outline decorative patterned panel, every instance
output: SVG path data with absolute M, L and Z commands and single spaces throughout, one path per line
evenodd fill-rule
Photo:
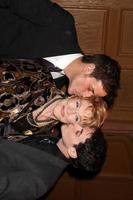
M 84 51 L 86 53 L 103 53 L 104 51 L 105 40 L 106 36 L 105 36 L 107 20 L 108 12 L 107 10 L 103 10 L 87 9 L 69 9 L 69 10 L 73 15 L 75 18 L 79 41 L 81 47 Z
M 133 10 L 123 10 L 121 14 L 121 27 L 120 40 L 119 53 L 118 51 L 119 56 L 133 56 Z

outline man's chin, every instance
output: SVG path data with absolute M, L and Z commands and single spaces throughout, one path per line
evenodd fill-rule
M 71 88 L 68 88 L 68 94 L 71 95 L 72 95 L 72 91 Z
M 77 95 L 78 97 L 78 95 L 77 91 L 71 88 L 68 88 L 68 94 L 71 95 Z

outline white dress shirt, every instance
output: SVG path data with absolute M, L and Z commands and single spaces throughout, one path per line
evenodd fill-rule
M 64 75 L 64 73 L 63 69 L 65 69 L 65 67 L 69 65 L 72 61 L 84 55 L 80 54 L 82 53 L 78 53 L 74 54 L 70 54 L 58 56 L 49 57 L 43 58 L 45 59 L 52 63 L 59 68 L 63 70 L 60 72 L 51 72 L 53 78 L 55 79 L 60 77 Z

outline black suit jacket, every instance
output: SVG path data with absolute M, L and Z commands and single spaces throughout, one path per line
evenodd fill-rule
M 0 58 L 34 58 L 50 56 L 54 56 L 66 54 L 77 53 L 82 52 L 78 44 L 75 26 L 74 19 L 72 15 L 67 11 L 63 9 L 58 5 L 47 0 L 0 0 Z
M 46 152 L 46 145 L 40 148 L 38 143 L 32 145 L 36 147 L 31 147 L 24 144 L 15 143 L 5 140 L 1 139 L 0 142 L 0 200 L 34 200 L 40 197 L 48 191 L 55 183 L 60 176 L 63 171 L 68 164 L 68 163 L 55 145 L 49 144 L 49 149 L 51 152 Z

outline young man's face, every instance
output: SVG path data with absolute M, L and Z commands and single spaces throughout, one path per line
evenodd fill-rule
M 88 108 L 89 104 L 88 100 L 82 99 L 84 98 L 74 97 L 69 97 L 67 98 L 62 100 L 58 103 L 54 109 L 54 114 L 56 118 L 60 121 L 64 123 L 78 124 L 82 124 L 83 118 L 85 115 L 87 109 L 88 112 Z M 91 114 L 91 108 L 90 110 L 90 116 Z
M 107 95 L 107 94 L 104 89 L 102 84 L 101 80 L 96 80 L 96 78 L 92 77 L 87 74 L 83 73 L 82 73 L 78 75 L 77 75 L 70 81 L 68 89 L 68 93 L 71 95 L 73 94 L 84 97 L 96 96 L 103 97 Z
M 67 149 L 72 147 L 77 144 L 82 143 L 84 143 L 86 139 L 91 137 L 93 133 L 93 129 L 87 128 L 89 127 L 82 128 L 80 125 L 76 124 L 64 124 L 63 126 L 62 124 L 61 130 L 62 134 L 62 138 L 64 145 Z

